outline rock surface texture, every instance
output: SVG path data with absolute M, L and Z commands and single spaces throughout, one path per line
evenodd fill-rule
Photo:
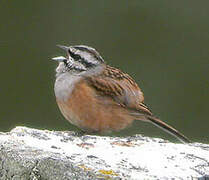
M 23 127 L 17 127 L 10 132 L 6 133 L 0 133 L 0 180 L 12 179 L 13 180 L 45 180 L 90 179 L 179 179 L 209 179 L 209 145 L 197 143 L 189 144 L 176 144 L 160 139 L 156 139 L 145 137 L 138 135 L 124 138 L 114 137 L 95 136 L 85 135 L 79 135 L 73 132 L 61 132 L 44 130 L 40 130 Z

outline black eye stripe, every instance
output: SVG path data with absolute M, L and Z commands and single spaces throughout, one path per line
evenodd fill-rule
M 72 58 L 76 61 L 78 61 L 82 64 L 87 68 L 93 67 L 96 65 L 90 62 L 88 62 L 83 58 L 79 55 L 74 53 L 69 50 L 69 53 Z
M 97 51 L 93 49 L 88 48 L 88 47 L 79 46 L 75 46 L 73 47 L 81 51 L 87 52 L 91 54 L 93 56 L 98 60 L 102 62 L 104 62 L 104 61 Z
M 73 59 L 77 60 L 81 59 L 81 56 L 72 52 L 69 50 L 69 53 L 70 55 Z
M 80 62 L 87 68 L 94 67 L 96 65 L 90 62 L 88 62 L 83 58 L 81 58 L 79 62 Z

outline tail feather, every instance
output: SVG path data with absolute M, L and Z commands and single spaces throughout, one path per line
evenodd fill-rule
M 165 131 L 178 139 L 183 143 L 191 143 L 191 142 L 188 138 L 171 126 L 167 124 L 159 119 L 153 116 L 152 112 L 149 109 L 144 103 L 140 103 L 139 107 L 136 112 L 136 110 L 130 109 L 132 110 L 131 115 L 137 119 L 143 121 L 147 122 L 151 122 L 151 123 Z
M 149 121 L 156 126 L 157 126 L 167 132 L 172 135 L 178 139 L 183 143 L 191 143 L 191 142 L 188 138 L 178 131 L 169 125 L 159 119 L 152 116 L 146 116 Z

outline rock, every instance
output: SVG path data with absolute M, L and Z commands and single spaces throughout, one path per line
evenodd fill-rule
M 96 179 L 193 179 L 209 179 L 209 145 L 200 143 L 184 144 L 175 144 L 161 139 L 144 137 L 140 135 L 137 135 L 124 138 L 118 137 L 112 137 L 85 135 L 79 135 L 79 133 L 31 129 L 26 127 L 17 127 L 10 132 L 6 133 L 0 133 L 0 180 L 12 179 L 13 180 L 37 180 L 41 179 L 54 180 L 80 179 L 78 180 L 89 179 L 93 180 Z

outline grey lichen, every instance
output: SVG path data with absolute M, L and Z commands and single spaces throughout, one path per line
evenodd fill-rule
M 0 133 L 0 180 L 5 180 L 9 179 L 16 180 L 41 180 L 45 179 L 49 180 L 85 179 L 170 179 L 205 178 L 209 177 L 209 145 L 197 143 L 191 144 L 174 144 L 160 139 L 144 137 L 139 135 L 124 138 L 114 137 L 95 136 L 85 135 L 81 136 L 73 132 L 63 132 L 33 129 L 24 127 L 18 127 L 7 133 Z

